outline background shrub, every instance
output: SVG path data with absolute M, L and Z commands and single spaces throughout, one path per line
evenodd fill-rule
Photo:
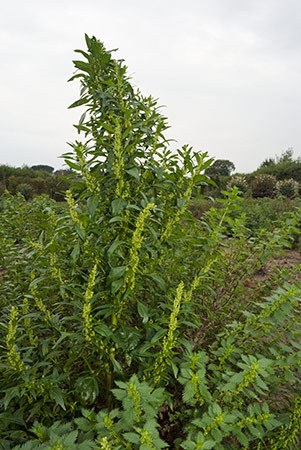
M 288 198 L 293 198 L 299 195 L 299 186 L 298 182 L 293 179 L 288 179 L 286 180 L 278 181 L 276 184 L 276 192 L 281 195 Z
M 273 175 L 279 180 L 283 180 L 291 178 L 298 182 L 301 182 L 301 157 L 295 159 L 293 156 L 293 149 L 289 148 L 280 155 L 273 158 L 269 158 L 264 161 L 259 168 L 255 173 L 265 173 Z
M 258 198 L 267 197 L 271 198 L 275 195 L 276 181 L 277 181 L 275 176 L 267 174 L 260 174 L 255 177 L 251 183 L 251 187 L 252 195 L 254 198 Z
M 245 177 L 241 175 L 233 175 L 227 184 L 227 191 L 235 186 L 243 193 L 243 194 L 247 192 L 248 186 L 248 185 L 247 181 Z
M 28 200 L 32 198 L 33 194 L 33 187 L 26 183 L 21 183 L 16 186 L 16 190 L 17 194 L 18 192 L 22 194 L 26 200 Z

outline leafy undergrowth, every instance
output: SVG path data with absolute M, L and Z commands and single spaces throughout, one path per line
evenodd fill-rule
M 87 60 L 74 62 L 82 82 L 81 98 L 71 106 L 86 105 L 87 110 L 76 127 L 86 138 L 85 142 L 76 142 L 64 160 L 76 173 L 66 196 L 68 208 L 58 205 L 44 196 L 27 203 L 21 196 L 13 197 L 6 193 L 1 197 L 0 233 L 1 305 L 0 343 L 1 347 L 0 444 L 4 449 L 148 449 L 171 448 L 194 449 L 297 449 L 300 424 L 300 285 L 296 277 L 290 277 L 286 268 L 273 269 L 268 282 L 258 283 L 258 272 L 266 268 L 271 258 L 288 248 L 299 234 L 300 211 L 296 210 L 282 215 L 272 228 L 261 228 L 251 236 L 237 188 L 225 193 L 220 208 L 212 208 L 198 220 L 188 210 L 191 195 L 198 185 L 210 182 L 203 173 L 212 160 L 186 146 L 172 154 L 162 132 L 167 128 L 166 120 L 159 112 L 156 101 L 132 90 L 123 61 L 116 61 L 95 38 L 86 37 L 88 50 L 80 53 Z

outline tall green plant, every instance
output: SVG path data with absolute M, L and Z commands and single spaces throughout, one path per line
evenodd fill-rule
M 11 295 L 3 307 L 4 319 L 0 329 L 2 350 L 0 370 L 3 380 L 0 397 L 1 443 L 6 449 L 16 444 L 18 449 L 102 448 L 146 450 L 174 446 L 181 448 L 231 448 L 272 442 L 280 429 L 284 440 L 297 429 L 298 410 L 288 415 L 296 389 L 298 354 L 285 365 L 288 350 L 280 345 L 288 329 L 293 337 L 296 327 L 299 289 L 288 286 L 253 304 L 247 311 L 241 300 L 237 282 L 252 266 L 252 256 L 247 249 L 256 250 L 256 243 L 248 241 L 244 218 L 232 219 L 228 214 L 238 207 L 238 189 L 224 194 L 223 209 L 209 211 L 205 221 L 195 220 L 187 209 L 194 185 L 209 182 L 203 172 L 212 163 L 206 154 L 195 153 L 187 146 L 172 154 L 163 133 L 167 127 L 166 120 L 159 112 L 157 102 L 132 88 L 122 61 L 115 60 L 98 40 L 86 36 L 87 51 L 78 51 L 85 60 L 73 62 L 78 71 L 72 78 L 81 78 L 81 96 L 71 107 L 86 105 L 86 110 L 76 127 L 85 138 L 71 145 L 72 151 L 64 155 L 67 163 L 76 173 L 66 197 L 68 209 L 58 213 L 51 203 L 43 210 L 41 227 L 36 226 L 34 235 L 27 231 L 21 239 L 21 250 L 11 240 L 9 248 L 26 258 L 26 265 L 19 265 L 18 280 L 12 264 L 1 281 Z M 280 230 L 260 237 L 257 243 L 263 258 L 288 241 L 296 219 L 292 217 Z M 282 421 L 267 397 L 277 398 L 285 382 L 290 382 L 285 401 L 287 410 Z M 243 271 L 236 267 L 235 259 L 242 248 L 247 262 Z M 230 287 L 222 291 L 219 281 L 223 276 Z M 269 345 L 265 347 L 265 339 L 270 329 Z M 297 347 L 295 340 L 289 347 L 293 352 Z M 225 278 L 230 273 L 235 280 Z

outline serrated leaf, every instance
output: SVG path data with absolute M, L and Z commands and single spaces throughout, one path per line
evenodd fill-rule
M 249 439 L 240 431 L 238 431 L 235 433 L 237 438 L 241 445 L 242 445 L 247 448 L 248 448 L 249 443 Z
M 117 388 L 111 390 L 111 391 L 116 399 L 120 401 L 127 397 L 127 393 L 126 390 L 122 389 L 115 389 Z
M 190 404 L 191 402 L 194 398 L 194 387 L 192 383 L 188 382 L 184 387 L 183 393 L 182 397 L 184 402 Z
M 239 373 L 237 373 L 232 376 L 231 377 L 229 381 L 229 383 L 233 383 L 237 384 L 241 383 L 244 378 L 244 374 L 241 372 Z
M 136 433 L 130 432 L 125 432 L 123 435 L 123 436 L 127 441 L 132 443 L 135 444 L 139 444 L 140 440 L 140 435 Z
M 91 431 L 91 425 L 89 421 L 85 418 L 83 417 L 79 417 L 81 418 L 75 418 L 74 421 L 78 427 L 81 431 L 88 432 L 90 429 Z
M 233 390 L 235 389 L 236 385 L 237 384 L 231 383 L 226 383 L 222 388 L 221 390 L 224 392 L 234 391 Z
M 49 394 L 50 396 L 56 403 L 58 405 L 63 409 L 65 410 L 66 408 L 64 402 L 63 396 L 62 394 L 62 390 L 59 388 L 55 387 L 51 389 Z
M 14 388 L 7 389 L 5 393 L 4 404 L 4 409 L 6 410 L 11 400 L 16 397 L 19 397 L 19 388 L 17 387 L 12 387 Z
M 78 435 L 78 431 L 76 430 L 75 430 L 71 432 L 65 437 L 64 438 L 63 443 L 64 441 L 64 446 L 70 445 L 70 446 L 75 443 L 76 440 Z
M 204 443 L 202 448 L 205 450 L 213 449 L 215 447 L 216 443 L 216 441 L 210 440 L 206 440 Z
M 255 381 L 256 384 L 261 388 L 265 390 L 268 390 L 269 389 L 265 382 L 258 376 L 257 377 Z

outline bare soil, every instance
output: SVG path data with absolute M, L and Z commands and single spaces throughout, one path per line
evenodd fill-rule
M 255 273 L 255 278 L 258 282 L 262 283 L 268 280 L 271 280 L 272 274 L 277 270 L 286 269 L 289 271 L 291 271 L 289 281 L 290 283 L 300 285 L 301 281 L 301 270 L 294 272 L 297 265 L 301 263 L 301 253 L 295 250 L 291 250 L 287 249 L 284 254 L 270 259 L 259 271 Z

